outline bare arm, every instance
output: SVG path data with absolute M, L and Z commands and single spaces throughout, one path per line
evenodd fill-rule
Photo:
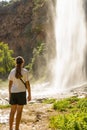
M 9 97 L 10 99 L 11 90 L 11 86 L 12 88 L 13 81 L 9 80 Z
M 26 81 L 26 85 L 28 93 L 28 101 L 32 100 L 31 99 L 31 90 L 29 81 Z

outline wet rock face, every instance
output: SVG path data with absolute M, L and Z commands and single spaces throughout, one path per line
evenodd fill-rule
M 34 0 L 19 0 L 21 1 L 17 1 L 11 4 L 12 3 L 6 4 L 8 5 L 2 6 L 0 4 L 0 42 L 4 42 L 9 44 L 8 45 L 11 47 L 9 48 L 14 50 L 14 54 L 15 56 L 20 55 L 24 56 L 25 60 L 26 58 L 26 62 L 28 61 L 29 63 L 29 60 L 32 56 L 32 52 L 33 48 L 37 46 L 38 43 L 46 43 L 46 39 L 48 30 L 49 27 L 50 29 L 50 23 L 52 28 L 52 19 L 50 15 L 51 11 L 49 14 L 48 11 L 49 10 L 48 7 L 49 7 L 48 3 L 49 0 L 47 1 L 41 0 L 37 2 Z M 52 35 L 53 37 L 53 32 Z
M 54 28 L 52 13 L 55 10 L 51 10 L 49 3 L 50 4 L 54 6 L 54 2 L 53 2 L 49 0 L 45 1 L 46 0 L 37 0 L 39 1 L 31 0 L 19 0 L 21 1 L 17 1 L 12 4 L 7 4 L 4 6 L 0 6 L 0 42 L 3 42 L 8 43 L 9 47 L 14 50 L 14 54 L 15 56 L 20 55 L 24 56 L 25 62 L 29 62 L 29 59 L 31 59 L 33 55 L 32 53 L 34 48 L 39 44 L 37 43 L 46 43 L 46 44 L 49 49 L 49 50 L 51 53 L 48 54 L 48 59 L 54 55 L 56 54 L 54 54 L 52 55 L 52 51 L 53 47 L 55 50 L 54 43 L 54 38 L 55 40 L 53 28 Z M 51 43 L 51 47 L 50 45 Z M 48 50 L 47 51 L 48 53 Z
M 28 42 L 27 39 L 24 34 L 25 29 L 28 23 L 29 25 L 31 21 L 32 13 L 33 4 L 32 0 L 26 0 L 25 4 L 23 1 L 19 1 L 12 4 L 8 4 L 7 6 L 0 8 L 0 41 L 4 42 L 9 44 L 10 48 L 14 50 L 16 56 L 17 55 L 23 53 L 26 49 L 25 50 L 23 49 L 26 44 L 27 47 L 26 43 Z

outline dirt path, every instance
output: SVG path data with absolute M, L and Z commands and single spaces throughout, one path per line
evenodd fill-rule
M 51 130 L 49 127 L 49 117 L 54 114 L 54 112 L 52 108 L 52 104 L 36 103 L 32 103 L 34 104 L 27 104 L 24 108 L 22 116 L 22 118 L 20 126 L 20 130 Z M 8 123 L 4 123 L 6 124 L 0 124 L 0 130 L 9 130 L 9 128 Z M 2 110 L 6 112 L 7 111 L 7 114 L 10 110 L 11 109 L 6 109 L 6 110 Z

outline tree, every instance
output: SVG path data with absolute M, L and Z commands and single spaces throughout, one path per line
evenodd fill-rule
M 45 43 L 39 42 L 36 48 L 33 49 L 33 56 L 31 60 L 31 64 L 30 62 L 26 67 L 28 70 L 29 68 L 29 70 L 32 74 L 35 79 L 40 78 L 38 77 L 43 77 L 45 75 L 46 69 L 46 48 Z
M 8 46 L 9 45 L 2 42 L 0 42 L 0 72 L 2 75 L 8 73 L 10 71 L 14 64 L 14 59 L 12 58 L 13 50 L 10 50 Z

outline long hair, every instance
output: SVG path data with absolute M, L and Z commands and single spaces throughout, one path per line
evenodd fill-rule
M 23 62 L 24 64 L 24 60 L 23 57 L 19 56 L 16 58 L 16 71 L 15 76 L 17 79 L 22 77 L 21 70 L 21 66 Z

